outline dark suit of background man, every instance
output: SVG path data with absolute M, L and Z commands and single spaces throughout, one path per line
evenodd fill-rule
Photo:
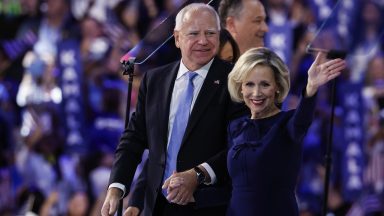
M 115 160 L 110 179 L 110 185 L 102 209 L 102 215 L 111 215 L 115 212 L 120 198 L 128 192 L 137 166 L 145 149 L 149 149 L 148 160 L 144 170 L 147 178 L 145 192 L 143 215 L 224 215 L 229 197 L 228 178 L 226 166 L 226 128 L 229 120 L 236 115 L 245 112 L 243 108 L 235 105 L 231 102 L 227 88 L 227 76 L 231 69 L 231 66 L 215 57 L 219 44 L 219 38 L 220 24 L 218 15 L 210 5 L 195 3 L 187 6 L 178 13 L 174 33 L 176 45 L 181 51 L 181 61 L 166 65 L 147 72 L 143 77 L 139 92 L 136 111 L 132 116 L 129 126 L 124 132 L 116 151 Z M 187 71 L 193 71 L 198 74 L 193 81 L 194 89 L 190 115 L 181 146 L 176 158 L 176 172 L 166 179 L 164 175 L 166 166 L 170 133 L 174 122 L 175 110 L 178 105 L 177 95 L 188 83 Z M 172 188 L 167 186 L 168 197 L 164 197 L 162 188 L 164 181 L 168 183 L 174 180 L 179 180 L 179 186 Z

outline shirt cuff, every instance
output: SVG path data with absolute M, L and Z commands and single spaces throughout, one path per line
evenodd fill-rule
M 209 185 L 216 183 L 216 179 L 217 181 L 215 173 L 208 163 L 204 163 L 200 165 L 203 166 L 208 173 L 210 177 L 211 181 L 207 183 L 204 184 Z
M 124 198 L 125 192 L 126 194 L 125 186 L 123 184 L 119 183 L 113 183 L 109 185 L 108 189 L 113 188 L 117 188 L 123 191 L 122 197 L 120 199 Z

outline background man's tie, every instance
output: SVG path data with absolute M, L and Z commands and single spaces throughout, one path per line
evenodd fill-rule
M 163 182 L 170 176 L 171 176 L 173 171 L 176 170 L 176 165 L 177 157 L 181 144 L 184 134 L 188 121 L 190 113 L 190 109 L 193 97 L 194 88 L 193 81 L 197 74 L 196 72 L 188 72 L 183 76 L 188 76 L 189 81 L 187 86 L 181 94 L 179 103 L 176 112 L 174 120 L 173 125 L 172 131 L 170 135 L 170 139 L 167 151 L 167 155 L 165 171 Z M 166 189 L 162 191 L 166 197 Z

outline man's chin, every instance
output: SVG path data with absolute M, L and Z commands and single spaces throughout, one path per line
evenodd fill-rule
M 264 42 L 260 42 L 256 43 L 254 47 L 257 47 L 255 48 L 260 47 L 264 47 L 264 45 L 265 47 Z
M 210 55 L 198 55 L 200 56 L 196 56 L 196 62 L 198 62 L 200 64 L 204 65 L 208 63 L 214 56 Z
M 195 56 L 198 58 L 206 58 L 214 56 L 212 55 L 214 54 L 210 51 L 211 52 L 195 52 L 194 55 Z

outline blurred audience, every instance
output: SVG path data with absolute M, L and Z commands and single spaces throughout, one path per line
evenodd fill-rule
M 178 59 L 180 55 L 170 37 L 172 33 L 174 16 L 185 0 L 112 0 L 108 1 L 44 0 L 14 0 L 0 2 L 0 26 L 3 30 L 0 35 L 0 215 L 98 215 L 104 198 L 114 150 L 124 126 L 128 79 L 121 72 L 120 57 L 135 47 L 135 53 L 138 62 L 145 62 L 136 65 L 130 110 L 134 111 L 137 98 L 137 88 L 142 74 L 151 68 Z M 344 191 L 342 174 L 346 169 L 344 140 L 346 111 L 342 104 L 345 92 L 338 92 L 334 125 L 333 169 L 329 199 L 330 212 L 335 215 L 380 215 L 384 210 L 384 158 L 383 154 L 384 100 L 384 4 L 377 0 L 355 1 L 350 6 L 345 2 L 330 1 L 300 0 L 285 1 L 281 0 L 219 0 L 213 3 L 218 9 L 225 30 L 221 33 L 220 57 L 233 63 L 248 48 L 256 46 L 269 46 L 291 61 L 291 91 L 282 109 L 294 109 L 297 105 L 297 97 L 307 78 L 306 72 L 314 57 L 306 51 L 307 45 L 327 49 L 347 49 L 349 68 L 337 81 L 337 91 L 344 85 L 360 84 L 364 108 L 363 113 L 364 138 L 361 144 L 364 159 L 363 176 L 363 187 L 357 199 L 350 200 Z M 298 199 L 301 215 L 320 215 L 322 201 L 324 171 L 323 160 L 328 131 L 330 114 L 330 88 L 325 86 L 319 92 L 315 119 L 304 141 L 303 164 L 298 182 Z M 57 54 L 66 38 L 74 41 L 80 54 L 76 61 L 82 69 L 75 72 L 82 76 L 80 87 L 82 97 L 81 108 L 65 101 L 61 82 L 63 73 L 60 62 L 71 60 L 72 56 Z M 72 122 L 65 116 L 65 109 L 83 109 L 85 118 L 83 140 L 88 152 L 71 152 L 66 145 L 67 133 L 64 125 Z M 344 26 L 347 30 L 337 26 L 341 22 L 352 24 Z M 343 9 L 355 10 L 347 14 L 343 13 Z M 73 75 L 72 71 L 65 71 Z

